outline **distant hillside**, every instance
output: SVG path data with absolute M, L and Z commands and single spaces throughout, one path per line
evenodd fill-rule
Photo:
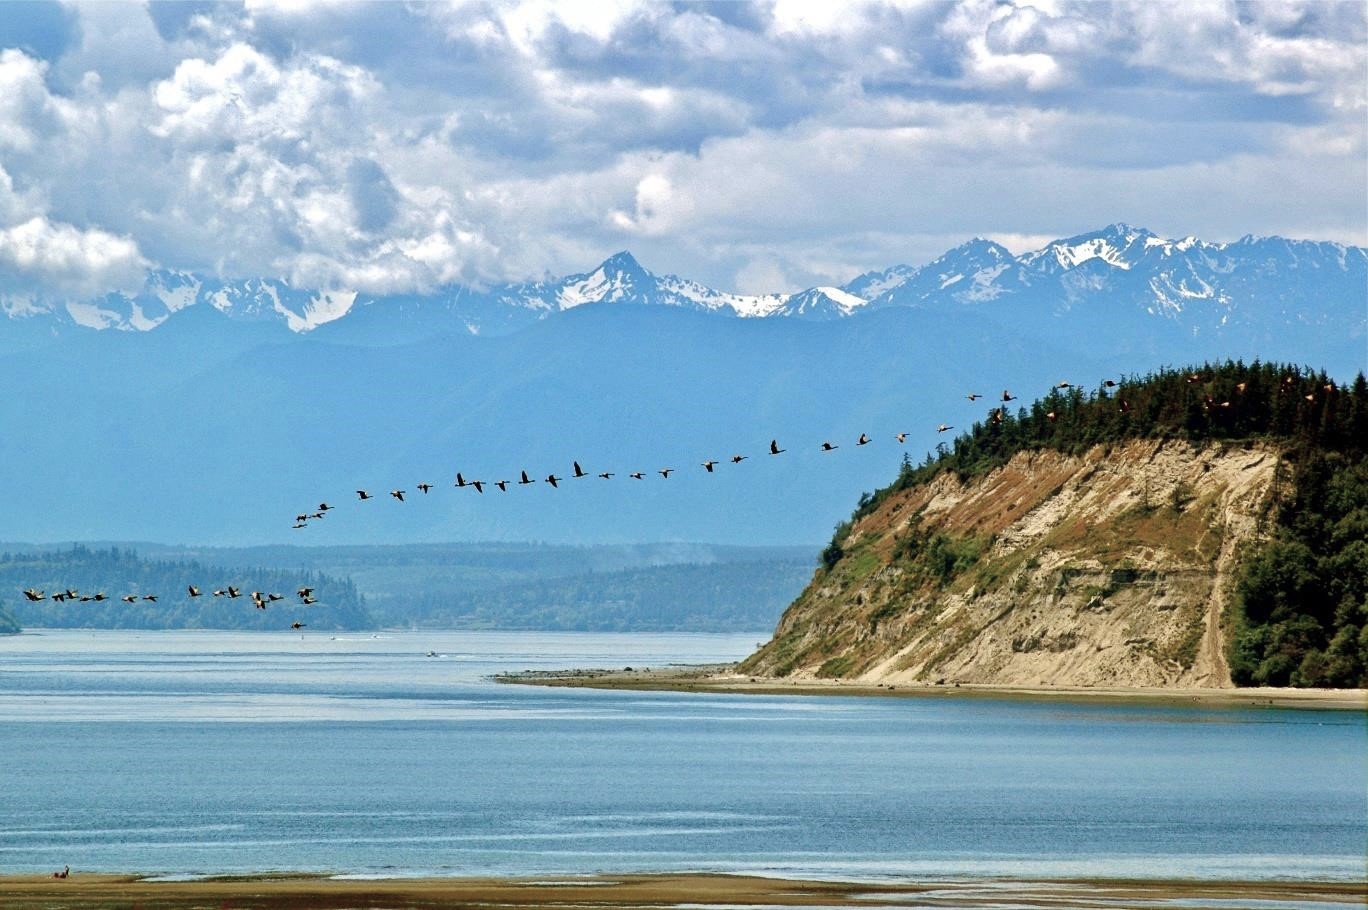
M 259 610 L 245 613 L 235 605 L 250 604 L 246 596 L 236 601 L 185 597 L 186 579 L 225 579 L 247 591 L 255 589 L 291 594 L 278 608 L 295 607 L 294 590 L 304 582 L 365 607 L 349 619 L 353 627 L 390 627 L 650 631 L 749 631 L 769 628 L 811 575 L 816 548 L 734 547 L 684 543 L 593 546 L 491 543 L 322 547 L 265 546 L 241 548 L 178 547 L 154 544 L 102 543 L 66 548 L 0 543 L 0 587 L 8 583 L 29 625 L 81 626 L 241 628 L 249 620 L 273 628 Z M 47 601 L 29 605 L 18 592 L 32 585 L 51 594 L 64 587 L 106 591 L 111 600 L 67 606 Z M 118 602 L 124 593 L 160 592 L 158 604 Z M 56 585 L 46 579 L 80 579 Z
M 814 562 L 810 554 L 803 557 L 749 562 L 669 565 L 553 577 L 509 585 L 388 600 L 374 609 L 383 626 L 416 625 L 425 627 L 597 631 L 757 631 L 772 628 L 779 615 L 812 575 Z
M 1058 390 L 1014 413 L 999 409 L 918 467 L 906 462 L 896 482 L 863 499 L 850 521 L 840 525 L 811 584 L 785 613 L 772 640 L 741 666 L 746 673 L 854 678 L 870 682 L 979 682 L 1094 685 L 1226 685 L 1363 686 L 1368 659 L 1368 387 L 1361 373 L 1349 387 L 1287 365 L 1228 363 L 1127 379 L 1109 391 Z
M 15 634 L 21 631 L 21 627 L 11 614 L 4 609 L 3 606 L 0 606 L 0 634 Z
M 278 630 L 300 620 L 315 630 L 372 628 L 375 624 L 353 583 L 319 573 L 282 571 L 273 569 L 211 567 L 195 562 L 145 559 L 131 550 L 74 547 L 62 550 L 0 554 L 0 591 L 5 592 L 5 604 L 17 620 L 28 627 L 68 628 L 180 629 L 185 628 Z M 251 591 L 283 595 L 263 610 L 252 605 Z M 301 605 L 296 591 L 305 585 L 314 588 L 315 605 Z M 20 592 L 32 587 L 48 596 L 43 601 L 29 602 Z M 70 588 L 78 593 L 78 599 L 58 601 L 53 596 Z M 214 589 L 239 588 L 240 597 L 214 596 Z M 191 584 L 201 588 L 202 596 L 190 597 L 187 589 Z M 120 598 L 136 595 L 138 600 L 125 604 Z M 158 597 L 154 603 L 140 599 L 148 594 Z M 103 593 L 102 600 L 79 600 Z

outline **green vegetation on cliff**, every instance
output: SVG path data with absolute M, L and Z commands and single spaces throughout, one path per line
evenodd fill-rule
M 1323 374 L 1284 364 L 1227 362 L 1128 378 L 1088 394 L 1076 386 L 1053 389 L 1047 396 L 1013 413 L 994 407 L 987 418 L 916 466 L 906 461 L 893 485 L 863 496 L 850 522 L 842 523 L 822 555 L 823 571 L 856 572 L 850 559 L 874 559 L 873 554 L 847 552 L 852 524 L 876 512 L 890 496 L 928 482 L 947 470 L 968 481 L 1004 465 L 1018 452 L 1049 449 L 1072 455 L 1134 439 L 1179 439 L 1194 442 L 1271 442 L 1281 453 L 1259 543 L 1241 562 L 1229 621 L 1228 657 L 1233 681 L 1240 685 L 1368 686 L 1368 384 L 1361 373 L 1346 387 Z M 944 587 L 977 563 L 985 541 L 912 530 L 894 555 L 903 571 L 922 588 Z M 1174 488 L 1171 502 L 1145 502 L 1143 509 L 1185 513 L 1182 488 Z

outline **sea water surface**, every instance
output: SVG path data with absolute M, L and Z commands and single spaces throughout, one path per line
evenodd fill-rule
M 61 868 L 183 876 L 287 870 L 362 876 L 525 874 L 703 870 L 834 877 L 1107 876 L 1362 880 L 1368 832 L 1368 721 L 1362 713 L 1261 708 L 1229 709 L 982 700 L 641 693 L 499 685 L 488 677 L 507 670 L 709 662 L 736 659 L 754 649 L 757 635 L 432 632 L 321 634 L 62 630 L 0 638 L 0 874 Z

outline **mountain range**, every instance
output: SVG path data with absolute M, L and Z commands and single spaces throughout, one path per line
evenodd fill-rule
M 1059 240 L 1018 256 L 988 239 L 972 239 L 922 266 L 899 265 L 858 276 L 840 287 L 814 287 L 794 293 L 743 295 L 713 289 L 691 279 L 653 273 L 623 250 L 590 271 L 555 279 L 478 288 L 452 284 L 425 294 L 370 296 L 343 289 L 295 288 L 283 279 L 257 278 L 227 280 L 167 269 L 151 270 L 136 294 L 110 293 L 89 301 L 0 293 L 0 310 L 8 319 L 0 327 L 0 342 L 39 338 L 77 327 L 148 332 L 193 307 L 211 307 L 234 320 L 275 324 L 297 334 L 314 332 L 351 343 L 391 344 L 444 333 L 505 334 L 587 302 L 667 306 L 740 318 L 787 318 L 833 320 L 888 307 L 963 310 L 1129 326 L 1161 319 L 1185 335 L 1271 338 L 1285 328 L 1298 333 L 1333 325 L 1360 341 L 1365 338 L 1368 249 L 1335 243 L 1248 236 L 1231 243 L 1163 239 L 1143 228 L 1115 223 L 1099 230 Z
M 80 303 L 4 299 L 0 328 L 0 444 L 0 539 L 48 543 L 115 539 L 203 545 L 408 543 L 489 540 L 580 544 L 673 541 L 817 546 L 860 495 L 948 439 L 937 427 L 972 427 L 1004 387 L 1026 402 L 1063 380 L 1084 384 L 1179 364 L 1238 357 L 1310 364 L 1346 381 L 1365 368 L 1368 273 L 1364 249 L 1273 238 L 1223 244 L 1161 240 L 1139 229 L 1116 225 L 1017 257 L 989 241 L 972 241 L 927 264 L 861 275 L 841 287 L 756 297 L 729 295 L 677 277 L 655 275 L 623 252 L 586 273 L 554 281 L 389 298 L 293 289 L 278 280 L 231 281 L 154 272 L 142 294 Z M 591 476 L 560 483 L 454 490 L 455 473 L 487 481 L 568 474 L 577 460 Z M 325 500 L 340 508 L 296 531 L 293 517 Z M 766 455 L 771 438 L 788 452 Z M 379 498 L 360 503 L 358 488 Z M 403 504 L 386 494 L 407 489 Z

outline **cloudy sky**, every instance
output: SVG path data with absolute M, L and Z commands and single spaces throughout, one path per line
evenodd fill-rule
M 1249 232 L 1368 244 L 1368 4 L 1324 3 L 895 2 L 862 4 L 776 0 L 753 3 L 639 2 L 301 3 L 244 3 L 6 3 L 0 16 L 0 272 L 8 285 L 74 297 L 136 286 L 147 267 L 286 277 L 300 285 L 382 293 L 582 272 L 616 250 L 631 249 L 646 266 L 740 292 L 796 290 L 898 263 L 919 264 L 977 234 L 1019 250 L 1121 220 L 1167 235 L 1229 241 Z

